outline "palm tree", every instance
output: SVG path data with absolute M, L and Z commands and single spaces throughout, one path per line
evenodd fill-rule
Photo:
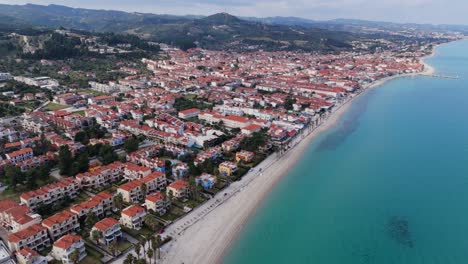
M 133 264 L 135 260 L 134 256 L 132 254 L 128 254 L 125 260 L 124 259 L 124 264 Z
M 152 231 L 156 231 L 156 230 L 158 223 L 154 217 L 152 215 L 148 214 L 146 215 L 145 215 L 144 219 L 144 223 L 149 227 L 150 227 Z
M 91 235 L 92 239 L 96 241 L 96 244 L 99 244 L 99 241 L 102 237 L 102 232 L 100 230 L 94 229 L 91 233 Z
M 152 258 L 154 254 L 155 253 L 151 250 L 148 250 L 147 255 L 149 259 L 149 263 L 151 264 L 152 262 Z
M 190 197 L 191 195 L 194 199 L 195 198 L 197 194 L 196 191 L 196 185 L 197 185 L 195 181 L 195 177 L 190 177 L 189 180 L 188 184 L 190 192 Z
M 139 259 L 140 255 L 141 245 L 142 244 L 138 243 L 135 245 L 135 251 L 137 255 L 137 259 Z

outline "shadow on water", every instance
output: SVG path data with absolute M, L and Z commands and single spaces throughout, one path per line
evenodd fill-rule
M 389 220 L 387 224 L 387 231 L 390 237 L 400 244 L 404 246 L 409 248 L 413 248 L 414 245 L 410 230 L 408 221 L 405 218 L 397 216 L 392 216 Z
M 318 148 L 319 151 L 326 150 L 333 150 L 337 148 L 341 144 L 359 127 L 359 120 L 362 114 L 367 110 L 369 103 L 377 90 L 373 89 L 368 91 L 361 99 L 358 104 L 354 104 L 352 110 L 347 114 L 345 119 L 337 124 L 337 126 L 332 132 L 328 133 L 326 137 L 319 143 Z

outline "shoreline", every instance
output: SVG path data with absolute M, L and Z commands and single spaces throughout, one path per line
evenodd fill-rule
M 383 78 L 364 86 L 360 92 L 353 95 L 336 108 L 315 127 L 307 136 L 301 134 L 291 142 L 292 147 L 282 156 L 278 157 L 277 153 L 272 154 L 239 181 L 234 183 L 205 203 L 194 209 L 189 213 L 167 227 L 164 234 L 174 238 L 161 248 L 161 259 L 158 263 L 221 263 L 224 258 L 246 224 L 266 197 L 295 164 L 300 161 L 302 155 L 309 147 L 311 142 L 324 132 L 335 126 L 342 116 L 351 106 L 355 99 L 369 90 L 384 84 L 389 81 L 397 78 L 421 75 L 429 76 L 434 74 L 435 69 L 426 63 L 427 59 L 435 55 L 436 45 L 428 56 L 418 58 L 424 66 L 423 72 L 399 74 Z M 126 253 L 115 263 L 122 263 Z

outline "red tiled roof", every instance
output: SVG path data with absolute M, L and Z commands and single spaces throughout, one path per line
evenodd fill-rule
M 94 225 L 94 227 L 102 231 L 105 231 L 111 227 L 117 224 L 119 224 L 119 221 L 113 218 L 106 218 L 98 222 Z
M 35 235 L 44 230 L 46 230 L 46 228 L 38 224 L 34 224 L 34 225 L 28 227 L 15 233 L 10 234 L 8 237 L 8 241 L 15 243 L 28 238 Z
M 75 243 L 81 240 L 82 240 L 81 236 L 77 235 L 68 234 L 63 236 L 59 239 L 53 244 L 54 247 L 58 247 L 63 249 L 67 249 L 69 248 Z
M 138 214 L 139 213 L 143 212 L 146 210 L 142 207 L 137 205 L 133 205 L 128 207 L 123 210 L 122 209 L 122 214 L 124 214 L 128 216 L 132 217 Z
M 76 214 L 68 210 L 64 210 L 46 219 L 42 222 L 42 225 L 47 227 L 51 227 L 56 224 L 64 222 L 70 219 L 75 216 L 76 216 Z
M 151 194 L 146 196 L 146 200 L 150 201 L 154 203 L 158 202 L 158 201 L 163 199 L 163 195 L 161 193 L 157 192 L 158 193 Z
M 21 255 L 28 259 L 30 258 L 28 257 L 35 256 L 39 256 L 39 254 L 34 250 L 30 248 L 24 248 L 16 252 L 17 255 Z
M 185 181 L 183 180 L 180 180 L 176 181 L 169 185 L 169 187 L 176 189 L 177 190 L 185 187 L 189 184 Z

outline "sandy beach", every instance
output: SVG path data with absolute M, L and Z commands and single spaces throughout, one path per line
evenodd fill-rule
M 288 173 L 299 160 L 312 141 L 323 132 L 335 125 L 340 118 L 348 109 L 358 94 L 350 98 L 338 107 L 316 128 L 308 135 L 299 136 L 291 143 L 291 147 L 282 157 L 274 153 L 243 177 L 240 181 L 232 183 L 230 186 L 202 205 L 167 227 L 164 234 L 172 237 L 172 240 L 161 248 L 161 260 L 157 263 L 169 263 L 173 264 L 188 263 L 201 264 L 220 263 L 224 255 L 238 235 L 249 218 L 279 180 Z M 412 76 L 420 74 L 429 75 L 433 74 L 434 69 L 426 63 L 425 70 L 420 73 L 404 74 L 383 78 L 364 87 L 363 91 L 379 86 L 392 79 L 407 76 Z M 125 258 L 125 254 L 113 263 L 122 263 Z M 422 58 L 420 62 L 424 63 Z

